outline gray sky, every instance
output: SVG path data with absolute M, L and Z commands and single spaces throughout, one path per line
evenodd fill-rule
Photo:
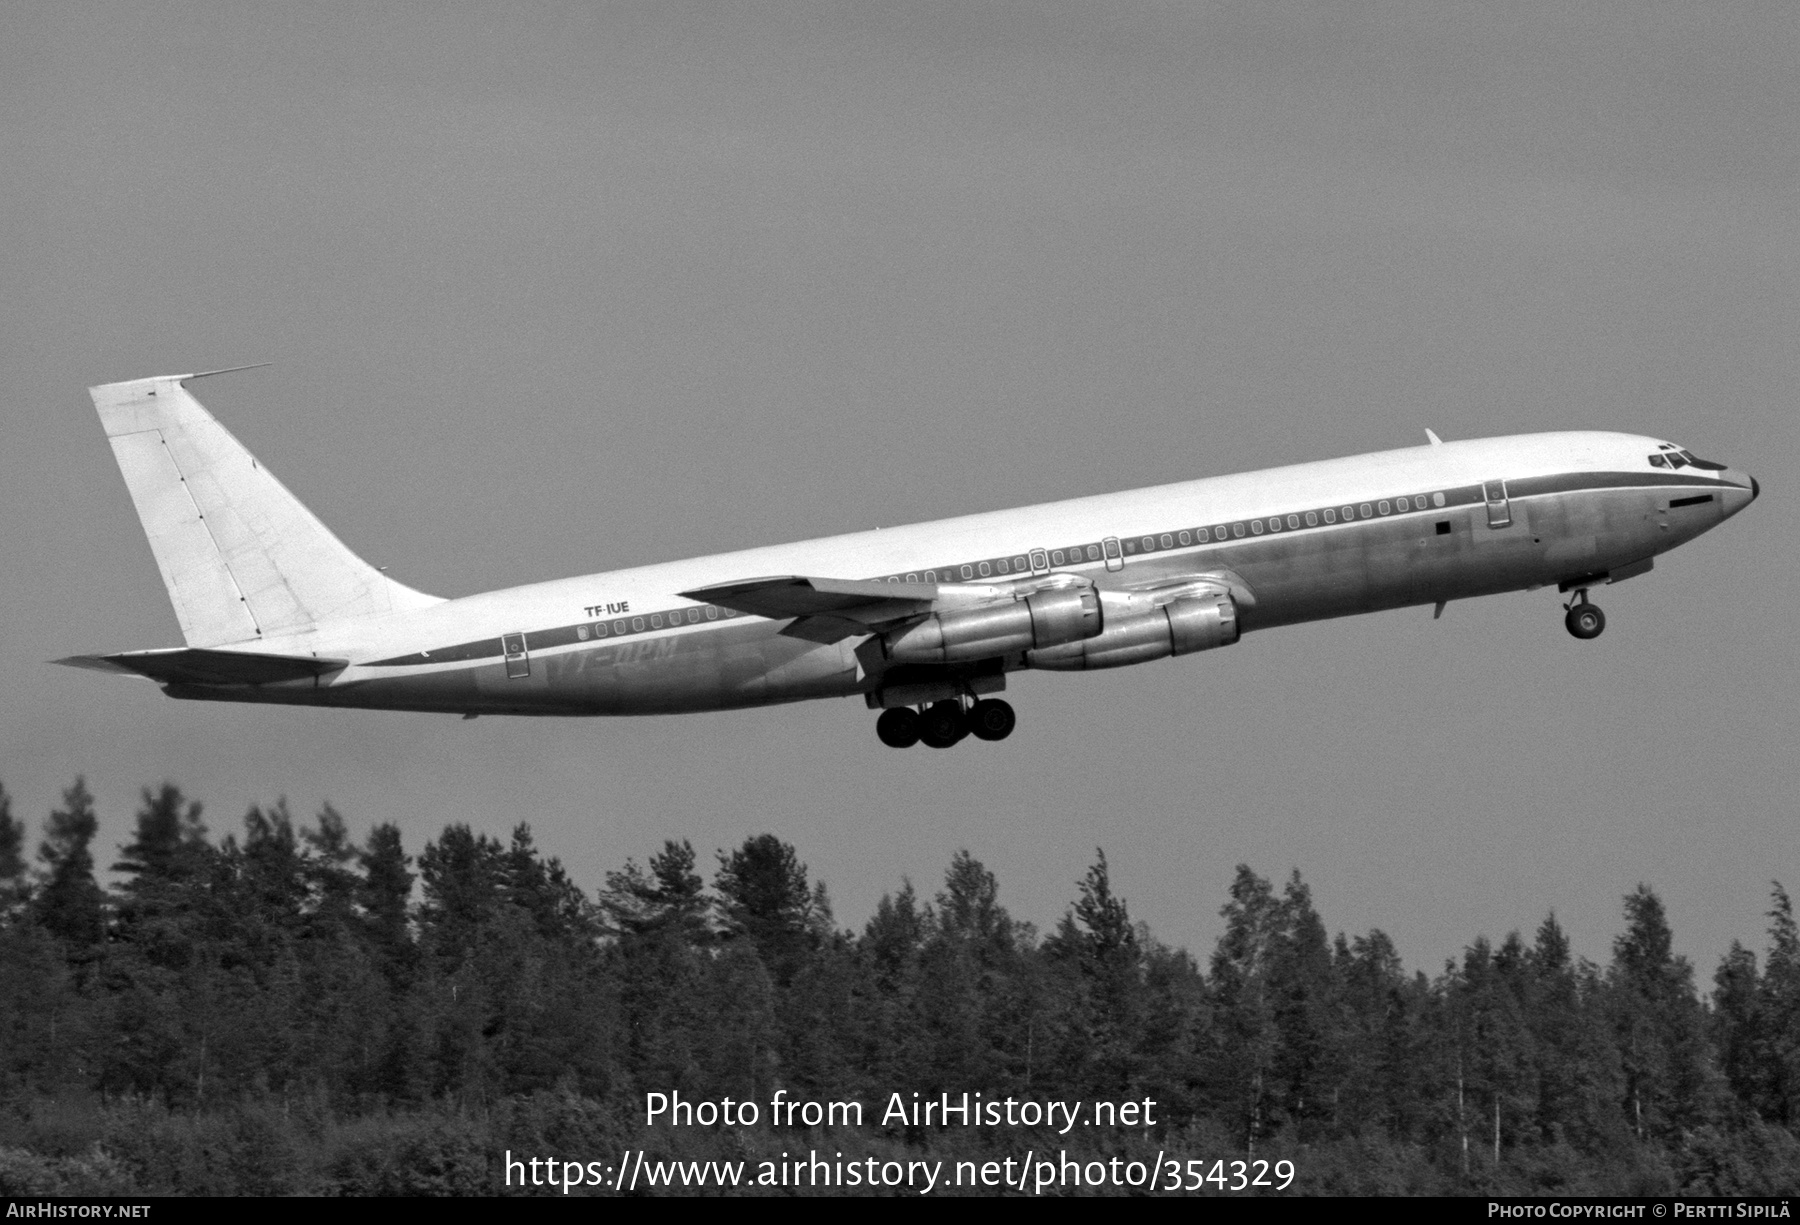
M 1800 890 L 1796 545 L 1800 15 L 1792 5 L 282 5 L 83 5 L 61 1 L 0 9 L 0 330 L 7 370 L 0 471 L 0 778 L 35 823 L 78 771 L 101 799 L 103 863 L 126 834 L 138 787 L 169 777 L 206 803 L 215 832 L 282 794 L 304 815 L 329 799 L 356 827 L 396 820 L 414 852 L 451 819 L 499 833 L 524 818 L 585 885 L 674 836 L 706 853 L 767 829 L 794 843 L 854 927 L 905 874 L 931 893 L 958 846 L 995 869 L 1014 914 L 1049 926 L 1101 844 L 1135 916 L 1205 959 L 1236 862 L 1276 877 L 1301 869 L 1331 930 L 1387 929 L 1417 969 L 1557 910 L 1584 955 L 1606 957 L 1624 891 L 1650 881 L 1705 981 L 1732 938 L 1762 947 L 1769 877 Z M 1004 745 L 887 751 L 859 701 L 642 720 L 516 720 L 172 703 L 151 685 L 46 666 L 66 654 L 179 644 L 174 615 L 83 388 L 104 381 L 259 361 L 276 367 L 199 384 L 201 398 L 353 548 L 406 583 L 446 597 L 588 571 L 1421 442 L 1548 429 L 1605 427 L 1665 436 L 1758 474 L 1767 492 L 1749 512 L 1598 599 L 1611 618 L 1602 640 L 1577 644 L 1548 591 L 1267 632 L 1217 653 L 1090 676 L 1015 677 L 1019 730 Z

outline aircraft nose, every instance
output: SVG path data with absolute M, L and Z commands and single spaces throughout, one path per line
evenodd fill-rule
M 1760 483 L 1752 476 L 1741 469 L 1731 468 L 1721 475 L 1732 486 L 1724 491 L 1722 499 L 1725 517 L 1730 517 L 1746 507 L 1760 495 Z

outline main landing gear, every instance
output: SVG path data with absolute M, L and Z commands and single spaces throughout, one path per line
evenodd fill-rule
M 1606 622 L 1605 615 L 1599 607 L 1588 602 L 1588 589 L 1576 589 L 1574 601 L 1566 606 L 1565 626 L 1576 639 L 1589 640 L 1596 638 L 1603 632 Z
M 1017 718 L 1009 702 L 992 698 L 978 700 L 965 710 L 961 699 L 945 699 L 917 711 L 906 706 L 885 710 L 878 719 L 876 730 L 881 741 L 891 747 L 906 748 L 921 742 L 932 748 L 949 748 L 970 734 L 987 741 L 1000 741 L 1011 735 Z

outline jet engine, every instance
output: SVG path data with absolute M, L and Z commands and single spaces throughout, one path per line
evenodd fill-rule
M 1030 651 L 1025 658 L 1030 668 L 1069 671 L 1117 667 L 1232 644 L 1238 640 L 1237 607 L 1230 595 L 1211 593 L 1175 599 L 1143 614 L 1114 620 L 1101 634 L 1082 640 Z
M 1011 601 L 935 613 L 919 623 L 886 635 L 882 641 L 887 658 L 895 663 L 943 663 L 987 659 L 1023 651 L 1055 647 L 1099 635 L 1103 628 L 1100 598 L 1092 586 L 1038 591 Z

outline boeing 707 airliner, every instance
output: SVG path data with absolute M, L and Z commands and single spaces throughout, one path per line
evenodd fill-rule
M 1720 524 L 1759 496 L 1757 480 L 1669 441 L 1621 433 L 1565 432 L 1446 442 L 1349 457 L 588 575 L 446 600 L 397 583 L 355 555 L 202 406 L 187 388 L 198 373 L 105 384 L 90 391 L 174 606 L 186 646 L 77 657 L 57 662 L 149 677 L 174 698 L 480 714 L 567 715 L 669 714 L 861 695 L 886 745 L 948 748 L 968 736 L 1004 740 L 1016 718 L 999 693 L 1016 670 L 1078 671 L 1144 663 L 1232 645 L 1249 631 L 1360 613 L 1543 587 L 1570 594 L 1564 623 L 1578 640 L 1598 637 L 1606 621 L 1588 591 L 1650 571 L 1655 557 Z

